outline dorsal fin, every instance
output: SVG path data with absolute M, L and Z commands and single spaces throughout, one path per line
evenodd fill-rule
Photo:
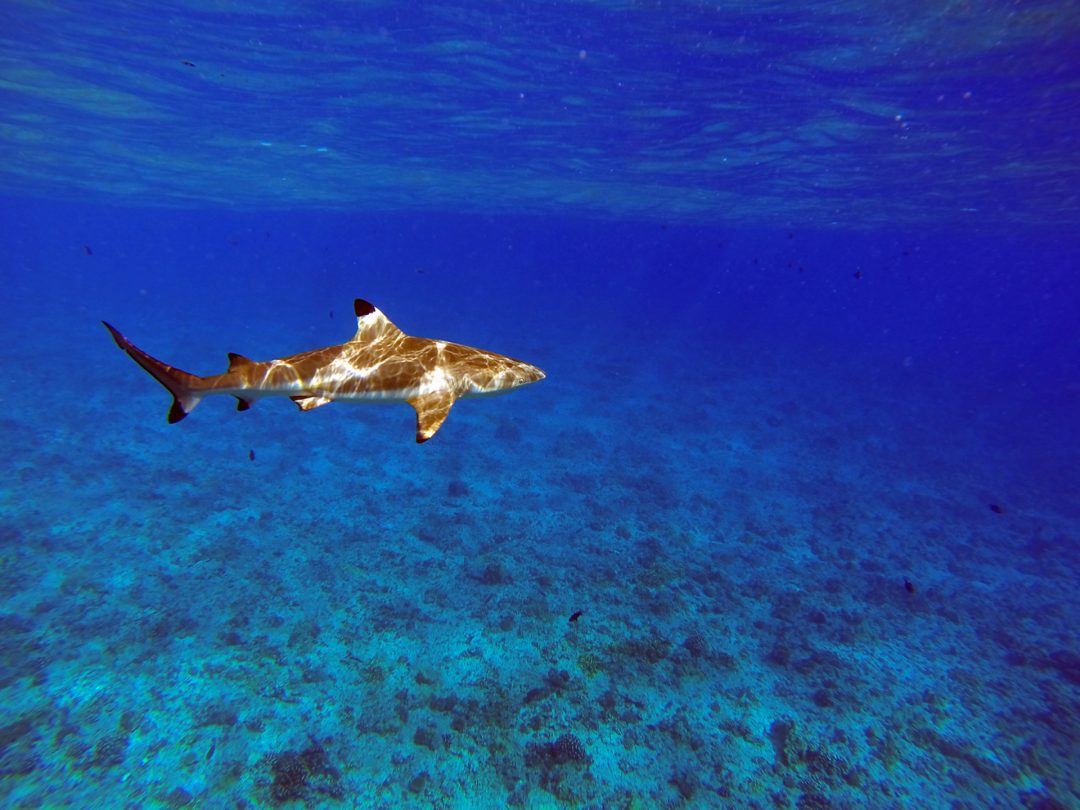
M 357 298 L 354 302 L 354 310 L 357 317 L 358 327 L 357 332 L 350 341 L 366 343 L 378 340 L 385 340 L 405 335 L 389 320 L 382 311 L 367 301 Z
M 236 353 L 228 352 L 229 367 L 228 370 L 230 372 L 235 371 L 245 366 L 252 365 L 255 361 Z

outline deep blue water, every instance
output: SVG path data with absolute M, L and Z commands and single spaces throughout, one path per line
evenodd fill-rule
M 1080 375 L 1076 11 L 1064 4 L 875 5 L 527 4 L 96 4 L 51 3 L 0 9 L 0 235 L 3 239 L 0 418 L 0 801 L 10 807 L 1032 807 L 1080 807 L 1079 779 Z M 354 297 L 370 300 L 407 333 L 491 349 L 541 366 L 548 378 L 502 398 L 459 400 L 435 438 L 417 446 L 412 408 L 335 403 L 306 414 L 282 397 L 237 414 L 232 398 L 210 398 L 178 425 L 166 424 L 169 394 L 118 350 L 98 321 L 109 320 L 146 352 L 197 375 L 223 373 L 229 351 L 264 361 L 351 338 Z

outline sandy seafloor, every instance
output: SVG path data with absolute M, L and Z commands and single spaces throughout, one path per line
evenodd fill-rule
M 638 349 L 524 337 L 514 353 L 548 366 L 549 380 L 504 398 L 458 402 L 440 435 L 423 447 L 414 445 L 411 408 L 333 405 L 305 415 L 283 399 L 235 415 L 231 400 L 208 400 L 180 426 L 165 425 L 168 395 L 112 346 L 94 313 L 80 313 L 79 329 L 57 332 L 53 315 L 5 335 L 2 498 L 3 665 L 0 692 L 0 800 L 6 807 L 303 807 L 574 808 L 1075 807 L 1079 803 L 1080 661 L 1076 646 L 1077 587 L 1075 453 L 1066 438 L 998 405 L 988 417 L 933 378 L 874 377 L 869 369 L 718 349 L 706 364 L 687 364 L 674 343 Z M 226 349 L 259 356 L 254 346 L 219 345 L 211 329 L 185 350 L 183 329 L 149 319 L 126 330 L 143 347 L 194 371 L 213 372 Z

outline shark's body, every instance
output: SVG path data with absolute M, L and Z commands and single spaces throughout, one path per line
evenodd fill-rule
M 416 441 L 423 444 L 437 432 L 457 398 L 496 395 L 545 378 L 541 369 L 509 357 L 458 344 L 406 335 L 372 304 L 357 298 L 354 305 L 358 323 L 357 332 L 349 342 L 268 361 L 255 361 L 230 352 L 228 370 L 223 374 L 201 377 L 176 369 L 146 354 L 108 323 L 103 322 L 118 346 L 172 393 L 174 400 L 168 416 L 169 423 L 179 422 L 207 395 L 222 394 L 237 397 L 239 410 L 246 410 L 260 397 L 289 396 L 304 412 L 335 401 L 368 402 L 408 402 L 417 413 Z

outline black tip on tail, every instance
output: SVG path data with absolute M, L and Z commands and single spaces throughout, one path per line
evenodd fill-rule
M 150 356 L 135 346 L 121 333 L 106 321 L 101 322 L 110 333 L 117 346 L 126 353 L 139 365 L 169 391 L 174 398 L 166 420 L 171 424 L 182 421 L 202 398 L 194 389 L 200 378 L 164 363 Z
M 123 350 L 125 349 L 124 344 L 125 339 L 121 333 L 114 327 L 103 319 L 101 322 L 106 328 L 109 331 L 117 346 Z
M 167 420 L 169 424 L 174 424 L 182 420 L 188 415 L 178 400 L 174 398 L 172 405 L 169 411 Z

